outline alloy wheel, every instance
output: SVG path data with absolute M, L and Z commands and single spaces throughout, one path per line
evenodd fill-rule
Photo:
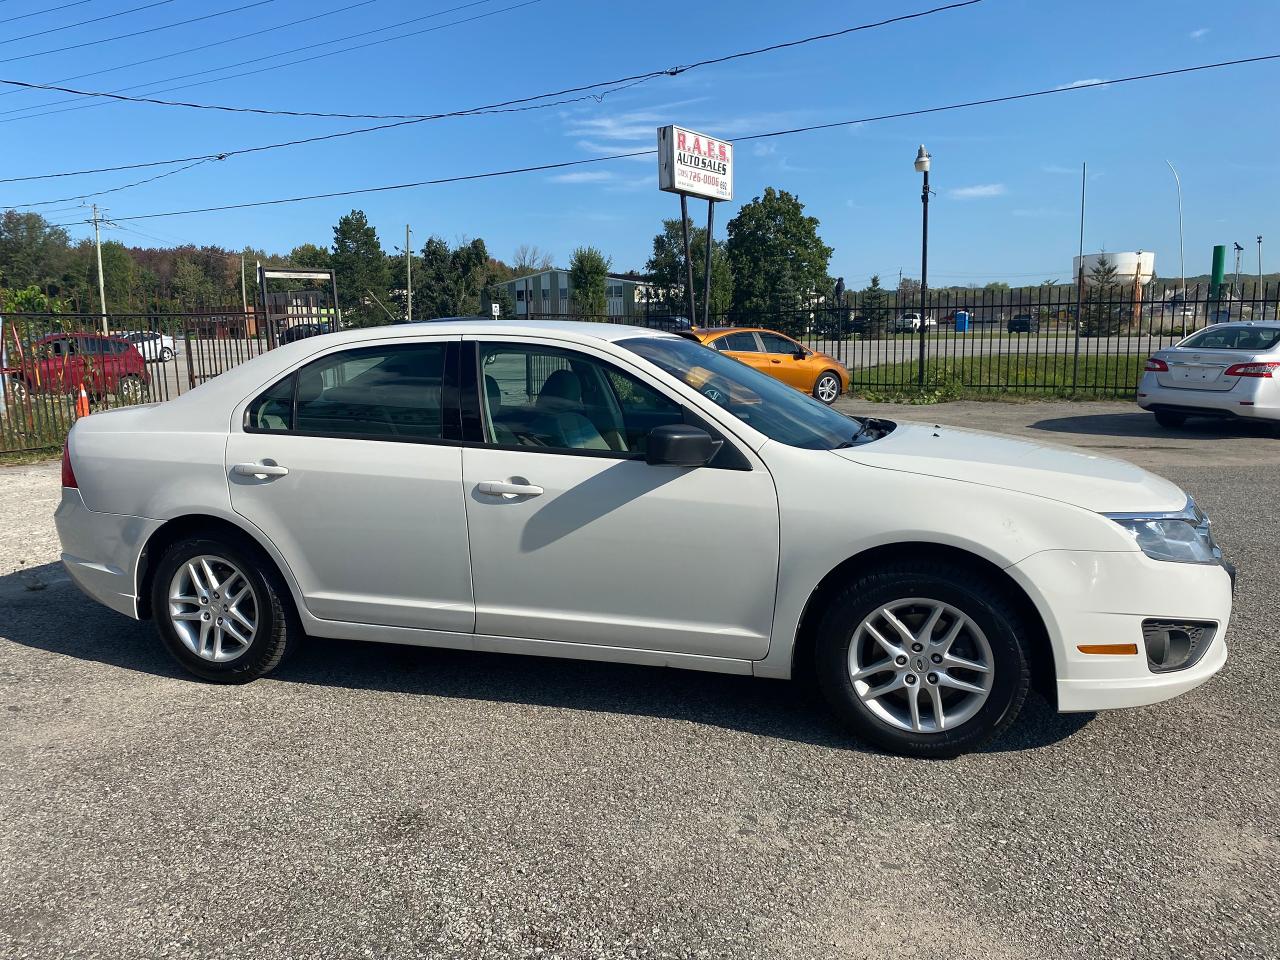
M 819 378 L 815 389 L 818 399 L 827 404 L 833 403 L 839 394 L 839 382 L 837 378 L 830 374 L 826 374 Z
M 967 614 L 952 605 L 926 598 L 906 598 L 882 605 L 865 617 L 854 631 L 848 652 L 848 668 L 855 695 L 874 716 L 894 728 L 918 734 L 938 733 L 955 729 L 974 717 L 989 698 L 994 674 L 992 649 L 983 631 Z
M 257 633 L 260 615 L 258 597 L 250 581 L 238 567 L 226 559 L 215 555 L 201 555 L 188 560 L 172 576 L 168 596 L 168 615 L 175 631 L 187 649 L 200 658 L 214 662 L 227 662 L 238 658 L 250 648 Z

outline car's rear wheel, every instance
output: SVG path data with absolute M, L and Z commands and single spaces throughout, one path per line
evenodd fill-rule
M 1012 596 L 997 584 L 944 563 L 900 563 L 858 576 L 830 604 L 818 627 L 816 658 L 818 681 L 829 703 L 859 738 L 891 752 L 923 757 L 949 757 L 976 748 L 1013 723 L 1030 689 L 1029 631 Z
M 834 372 L 828 371 L 818 377 L 813 388 L 813 396 L 829 406 L 839 397 L 841 390 L 841 380 Z
M 160 351 L 159 358 L 160 362 L 169 362 L 174 358 L 174 354 L 172 350 L 166 347 Z
M 1179 428 L 1185 425 L 1187 418 L 1186 414 L 1163 410 L 1158 410 L 1153 413 L 1156 420 L 1159 425 L 1166 428 L 1173 429 Z
M 272 563 L 257 550 L 235 542 L 198 537 L 176 542 L 165 551 L 157 567 L 152 584 L 151 603 L 158 633 L 167 650 L 186 670 L 203 679 L 223 683 L 245 683 L 265 675 L 279 664 L 296 629 L 291 623 L 288 593 Z

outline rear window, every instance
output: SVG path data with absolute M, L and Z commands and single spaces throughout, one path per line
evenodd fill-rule
M 1178 344 L 1183 348 L 1206 350 L 1216 349 L 1261 352 L 1275 348 L 1280 341 L 1280 328 L 1266 327 L 1220 325 L 1207 327 Z

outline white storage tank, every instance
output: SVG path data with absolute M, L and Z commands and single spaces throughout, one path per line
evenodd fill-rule
M 1082 264 L 1084 272 L 1084 282 L 1087 286 L 1093 282 L 1092 273 L 1099 262 L 1105 258 L 1115 269 L 1116 283 L 1133 284 L 1136 275 L 1138 284 L 1145 285 L 1154 277 L 1154 253 L 1146 251 L 1126 252 L 1107 252 L 1103 251 L 1073 258 L 1073 277 L 1079 277 Z

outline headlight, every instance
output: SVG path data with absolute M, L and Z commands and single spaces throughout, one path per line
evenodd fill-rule
M 1189 497 L 1185 509 L 1175 513 L 1130 513 L 1106 515 L 1132 535 L 1140 548 L 1147 556 L 1157 560 L 1190 563 L 1221 563 L 1221 553 L 1212 536 L 1209 519 Z

